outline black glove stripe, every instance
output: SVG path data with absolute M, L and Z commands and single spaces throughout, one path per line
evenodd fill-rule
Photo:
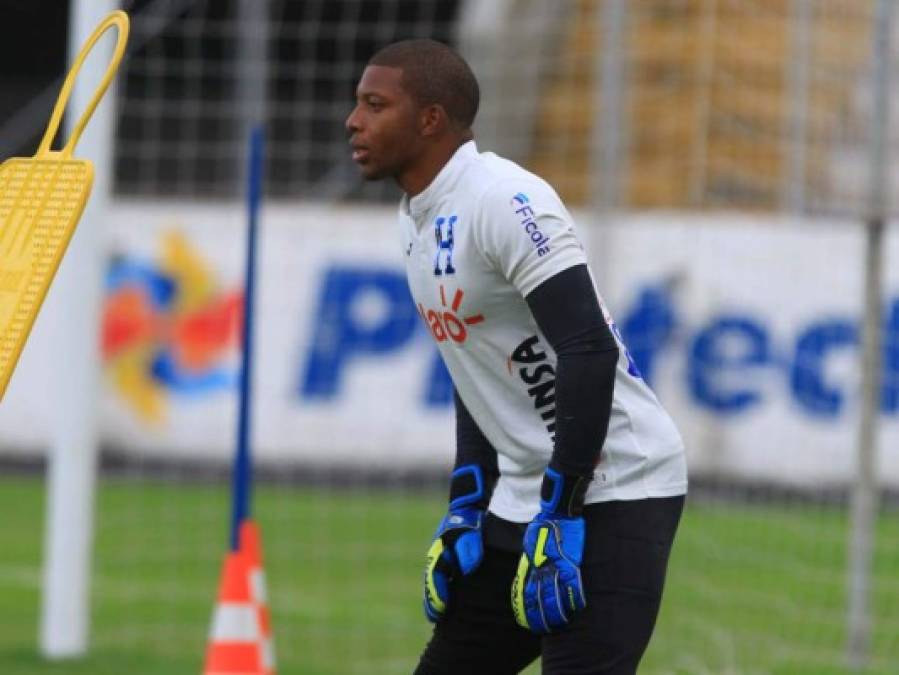
M 552 528 L 555 546 L 558 552 L 558 557 L 563 560 L 569 563 L 573 566 L 577 568 L 580 566 L 576 564 L 566 555 L 562 546 L 562 532 L 557 522 L 553 521 L 548 521 Z
M 576 567 L 577 575 L 577 585 L 576 589 L 580 597 L 582 607 L 586 607 L 586 598 L 580 569 Z
M 558 569 L 556 569 L 553 576 L 553 582 L 556 602 L 558 606 L 559 612 L 563 622 L 567 624 L 569 620 L 564 608 L 564 603 L 563 598 L 568 596 L 562 594 L 560 583 L 560 575 Z
M 550 632 L 550 626 L 545 614 L 542 593 L 542 575 L 536 579 L 536 594 L 538 602 L 538 607 L 543 625 L 543 629 Z

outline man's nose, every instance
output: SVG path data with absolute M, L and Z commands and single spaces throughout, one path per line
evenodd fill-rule
M 347 133 L 351 135 L 356 132 L 360 129 L 358 117 L 358 106 L 355 106 L 348 116 L 345 122 L 345 126 Z

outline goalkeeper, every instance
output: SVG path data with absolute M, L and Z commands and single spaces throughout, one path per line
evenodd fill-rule
M 668 558 L 682 510 L 687 483 L 683 444 L 674 424 L 640 376 L 597 292 L 569 214 L 549 184 L 513 163 L 477 149 L 471 129 L 479 103 L 479 85 L 465 61 L 449 47 L 427 39 L 390 44 L 371 58 L 357 87 L 356 104 L 346 123 L 354 160 L 367 180 L 394 178 L 404 192 L 399 211 L 399 230 L 409 286 L 418 311 L 437 344 L 455 385 L 457 450 L 447 510 L 428 552 L 424 580 L 424 610 L 436 627 L 415 671 L 418 675 L 517 673 L 542 654 L 543 674 L 634 674 L 649 641 L 659 608 Z

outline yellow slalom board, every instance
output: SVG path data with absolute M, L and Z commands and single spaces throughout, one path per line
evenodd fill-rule
M 9 158 L 0 167 L 0 400 L 2 398 L 40 308 L 89 197 L 93 179 L 93 166 L 90 161 L 73 158 L 73 152 L 86 125 L 110 84 L 124 53 L 129 31 L 129 18 L 122 10 L 109 14 L 98 26 L 82 48 L 67 76 L 53 110 L 50 122 L 34 158 Z M 59 152 L 50 149 L 79 71 L 91 50 L 105 32 L 113 27 L 117 28 L 117 41 L 112 58 L 102 80 L 64 147 Z

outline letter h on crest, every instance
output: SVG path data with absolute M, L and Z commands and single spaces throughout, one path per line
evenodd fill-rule
M 452 256 L 454 244 L 454 225 L 457 220 L 457 215 L 451 215 L 448 219 L 441 216 L 436 219 L 435 224 L 435 232 L 437 247 L 435 259 L 434 275 L 439 276 L 445 273 L 447 275 L 455 273 L 455 269 L 452 264 Z M 445 268 L 441 269 L 440 263 L 442 251 L 446 251 L 446 263 Z M 446 225 L 444 237 L 444 225 Z

